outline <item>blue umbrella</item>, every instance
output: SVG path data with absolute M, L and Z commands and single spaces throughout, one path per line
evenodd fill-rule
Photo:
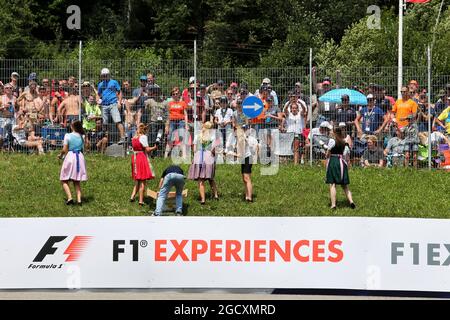
M 366 96 L 358 91 L 349 89 L 333 89 L 328 92 L 320 97 L 319 101 L 323 102 L 327 102 L 340 104 L 342 103 L 341 98 L 344 95 L 348 95 L 350 99 L 350 103 L 348 104 L 355 105 L 367 105 L 367 100 Z

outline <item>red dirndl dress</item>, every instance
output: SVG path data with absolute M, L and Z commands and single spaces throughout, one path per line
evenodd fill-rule
M 155 178 L 154 174 L 150 166 L 149 160 L 145 152 L 144 153 L 144 148 L 138 138 L 133 138 L 132 141 L 133 153 L 131 157 L 132 176 L 133 180 L 150 180 Z

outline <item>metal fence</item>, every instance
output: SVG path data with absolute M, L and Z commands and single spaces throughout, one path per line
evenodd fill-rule
M 450 76 L 433 74 L 431 80 L 431 104 L 428 110 L 427 67 L 404 67 L 405 84 L 418 106 L 418 117 L 403 119 L 391 114 L 397 91 L 397 69 L 388 67 L 327 70 L 305 67 L 267 68 L 210 68 L 194 67 L 193 60 L 150 61 L 128 60 L 91 60 L 82 62 L 80 80 L 78 60 L 0 60 L 0 78 L 5 86 L 0 88 L 3 97 L 0 118 L 0 146 L 3 152 L 45 152 L 61 148 L 64 134 L 70 131 L 69 121 L 79 118 L 86 122 L 87 140 L 86 149 L 92 152 L 107 152 L 118 155 L 124 155 L 131 150 L 130 142 L 139 121 L 149 125 L 149 138 L 151 145 L 162 133 L 162 142 L 153 156 L 166 156 L 168 147 L 181 142 L 192 144 L 194 140 L 194 114 L 198 113 L 197 132 L 204 120 L 212 120 L 220 133 L 218 137 L 226 140 L 233 139 L 234 129 L 232 124 L 223 125 L 242 101 L 244 92 L 262 95 L 267 107 L 263 116 L 248 123 L 259 141 L 261 158 L 277 156 L 283 161 L 308 164 L 311 157 L 313 161 L 323 161 L 330 132 L 328 128 L 341 126 L 345 133 L 348 146 L 345 155 L 350 164 L 357 166 L 405 166 L 445 168 L 450 165 L 449 146 L 446 127 L 449 122 L 446 112 L 450 90 L 446 86 L 450 81 Z M 120 126 L 110 117 L 102 120 L 102 110 L 93 118 L 88 118 L 86 106 L 90 104 L 90 110 L 97 105 L 96 91 L 102 68 L 109 68 L 113 79 L 117 79 L 122 88 L 123 100 L 119 101 L 120 119 L 126 138 L 124 144 Z M 184 139 L 173 135 L 168 102 L 174 87 L 179 87 L 181 96 L 188 106 L 188 131 L 184 132 Z M 348 106 L 337 97 L 338 103 L 321 102 L 322 95 L 335 88 L 350 88 L 361 92 L 366 96 L 373 93 L 373 107 L 350 102 Z M 193 111 L 193 93 L 189 79 L 197 74 L 196 100 L 197 110 Z M 18 82 L 13 84 L 12 93 L 17 99 L 11 98 L 8 87 L 13 72 L 19 73 Z M 81 112 L 70 103 L 79 99 L 80 91 L 82 96 Z M 36 74 L 37 88 L 28 79 L 32 72 Z M 232 147 L 229 141 L 223 141 L 224 150 Z M 310 75 L 313 80 L 313 95 L 310 95 Z M 148 81 L 140 82 L 140 76 L 148 76 Z M 428 156 L 430 140 L 431 146 L 431 163 Z M 66 108 L 59 110 L 63 102 Z M 8 104 L 13 101 L 13 110 Z M 428 127 L 428 116 L 432 126 Z M 222 95 L 225 103 L 221 105 Z

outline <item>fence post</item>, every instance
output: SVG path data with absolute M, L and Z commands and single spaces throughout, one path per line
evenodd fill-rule
M 79 121 L 83 120 L 82 119 L 82 85 L 81 81 L 82 73 L 82 41 L 80 41 L 79 44 L 79 74 L 78 78 L 79 86 L 78 84 L 79 94 Z
M 309 75 L 310 88 L 309 109 L 308 114 L 309 112 L 310 124 L 310 133 L 311 137 L 310 144 L 310 166 L 312 167 L 313 162 L 312 161 L 313 154 L 312 141 L 312 137 L 311 132 L 313 128 L 312 127 L 312 101 L 313 91 L 313 87 L 312 78 L 313 80 L 312 73 L 312 48 L 310 48 L 310 63 L 309 67 L 310 77 Z
M 432 147 L 431 144 L 431 132 L 432 134 L 431 125 L 431 117 L 430 119 L 431 111 L 431 96 L 432 92 L 431 81 L 431 50 L 429 44 L 427 49 L 428 67 L 428 163 L 429 169 L 430 171 L 432 167 L 431 158 Z

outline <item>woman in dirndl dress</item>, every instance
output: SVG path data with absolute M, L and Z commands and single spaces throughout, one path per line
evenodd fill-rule
M 71 125 L 72 133 L 65 135 L 63 148 L 57 158 L 61 159 L 65 158 L 60 173 L 60 180 L 67 197 L 66 205 L 72 205 L 74 203 L 69 185 L 72 180 L 76 191 L 78 205 L 82 204 L 81 198 L 82 194 L 80 182 L 88 180 L 86 169 L 85 159 L 83 154 L 84 144 L 84 132 L 81 121 L 76 120 Z
M 202 131 L 196 138 L 194 145 L 195 150 L 193 162 L 189 168 L 188 179 L 198 181 L 201 205 L 204 205 L 206 200 L 205 189 L 205 181 L 208 180 L 214 195 L 215 200 L 219 199 L 217 187 L 214 177 L 216 168 L 215 159 L 216 136 L 212 129 L 213 125 L 211 122 L 205 122 L 202 127 Z
M 132 178 L 135 182 L 135 184 L 130 198 L 130 202 L 134 202 L 137 193 L 139 192 L 139 205 L 142 206 L 144 205 L 144 196 L 147 179 L 148 180 L 154 179 L 155 177 L 149 161 L 148 154 L 157 149 L 157 146 L 149 147 L 147 134 L 148 127 L 142 123 L 138 126 L 136 134 L 132 139 L 132 143 L 133 153 L 131 158 Z
M 326 152 L 327 162 L 326 183 L 330 185 L 331 210 L 336 210 L 336 185 L 341 185 L 349 202 L 352 209 L 356 208 L 352 198 L 352 194 L 348 186 L 350 183 L 348 171 L 348 166 L 343 156 L 346 146 L 343 133 L 341 128 L 335 127 L 333 134 L 334 138 L 330 138 L 328 145 L 322 145 L 328 151 Z

